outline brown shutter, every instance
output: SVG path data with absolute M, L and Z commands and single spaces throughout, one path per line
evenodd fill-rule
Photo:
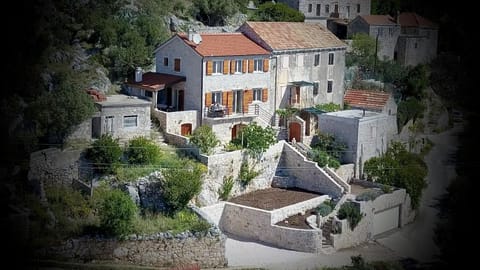
M 262 91 L 262 102 L 266 102 L 268 99 L 268 89 L 266 88 L 265 87 Z
M 263 65 L 263 70 L 264 72 L 268 72 L 269 70 L 269 60 L 267 57 L 265 60 L 264 58 Z
M 211 61 L 207 61 L 206 66 L 206 74 L 207 76 L 212 74 L 213 70 L 213 62 Z
M 246 113 L 248 112 L 248 105 L 252 103 L 253 99 L 253 90 L 249 89 L 251 90 L 245 90 L 243 96 L 243 112 Z
M 249 73 L 253 73 L 254 69 L 254 59 L 249 59 L 248 64 L 248 71 Z
M 234 74 L 235 72 L 235 62 L 237 61 L 233 60 L 230 60 L 230 74 Z
M 212 94 L 213 93 L 209 92 L 205 94 L 205 107 L 207 107 L 207 108 L 211 106 L 212 100 Z
M 244 73 L 248 72 L 247 71 L 248 60 L 246 59 L 243 60 L 242 68 L 242 72 Z
M 228 104 L 226 104 L 228 111 L 227 113 L 230 114 L 232 114 L 233 110 L 233 93 L 232 91 L 228 91 L 227 93 L 226 91 L 226 95 L 227 99 L 226 97 L 227 102 L 226 103 Z
M 223 74 L 228 74 L 229 72 L 229 62 L 228 60 L 224 60 L 223 63 Z

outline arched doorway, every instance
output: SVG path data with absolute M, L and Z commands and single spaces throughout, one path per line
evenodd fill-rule
M 243 124 L 237 124 L 233 126 L 231 134 L 231 138 L 232 140 L 238 138 L 238 135 L 239 137 L 241 130 L 247 125 Z
M 181 135 L 183 136 L 187 136 L 191 135 L 192 131 L 192 124 L 190 123 L 186 123 L 181 125 Z
M 299 142 L 301 141 L 301 127 L 300 123 L 295 122 L 291 122 L 289 125 L 289 141 L 292 141 L 294 137 L 296 141 Z

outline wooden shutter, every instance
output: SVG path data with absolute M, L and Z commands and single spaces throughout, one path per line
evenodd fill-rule
M 253 59 L 249 59 L 248 64 L 248 71 L 249 73 L 253 73 L 254 69 L 254 61 Z
M 236 61 L 234 60 L 230 60 L 230 74 L 234 74 L 235 72 L 235 65 Z
M 213 62 L 211 61 L 207 61 L 206 66 L 206 73 L 207 77 L 208 75 L 212 75 L 213 71 Z
M 265 87 L 262 91 L 262 102 L 266 102 L 268 99 L 268 89 L 266 88 Z
M 252 103 L 253 99 L 253 91 L 252 89 L 248 89 L 244 91 L 243 96 L 243 108 L 242 108 L 244 113 L 247 113 L 248 111 L 248 105 Z
M 223 63 L 223 74 L 228 74 L 229 72 L 229 62 L 228 60 L 224 60 Z
M 213 93 L 209 92 L 205 94 L 205 107 L 207 107 L 207 108 L 211 106 L 212 100 L 212 94 Z
M 233 95 L 232 91 L 224 91 L 222 94 L 222 98 L 223 106 L 227 107 L 227 114 L 232 114 L 233 104 Z
M 267 57 L 265 60 L 264 58 L 263 65 L 263 70 L 264 72 L 268 72 L 269 70 L 269 60 Z
M 242 68 L 242 72 L 244 73 L 248 72 L 247 71 L 248 60 L 246 59 L 243 60 Z

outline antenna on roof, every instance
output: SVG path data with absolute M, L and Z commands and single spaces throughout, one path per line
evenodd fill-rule
M 197 45 L 201 43 L 202 41 L 201 35 L 197 33 L 194 33 L 192 37 L 192 41 L 196 44 L 197 44 Z

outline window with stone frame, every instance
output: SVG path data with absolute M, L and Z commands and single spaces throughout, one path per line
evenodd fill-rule
M 330 53 L 329 54 L 328 65 L 334 65 L 334 53 L 332 52 Z
M 314 59 L 314 66 L 319 66 L 320 62 L 320 54 L 315 54 Z
M 263 59 L 254 59 L 254 72 L 263 72 Z
M 179 58 L 175 58 L 174 61 L 174 71 L 180 72 L 181 60 Z
M 253 101 L 262 101 L 262 89 L 253 89 Z
M 312 4 L 308 4 L 308 13 L 311 13 L 312 11 Z
M 213 70 L 212 74 L 223 74 L 223 61 L 213 61 Z
M 124 116 L 123 121 L 123 126 L 126 128 L 130 128 L 137 127 L 138 123 L 138 116 L 136 115 L 127 115 L 129 116 Z
M 243 63 L 243 61 L 241 60 L 235 60 L 235 73 L 242 73 Z
M 327 83 L 327 93 L 332 93 L 333 89 L 333 82 L 332 80 L 328 80 Z

